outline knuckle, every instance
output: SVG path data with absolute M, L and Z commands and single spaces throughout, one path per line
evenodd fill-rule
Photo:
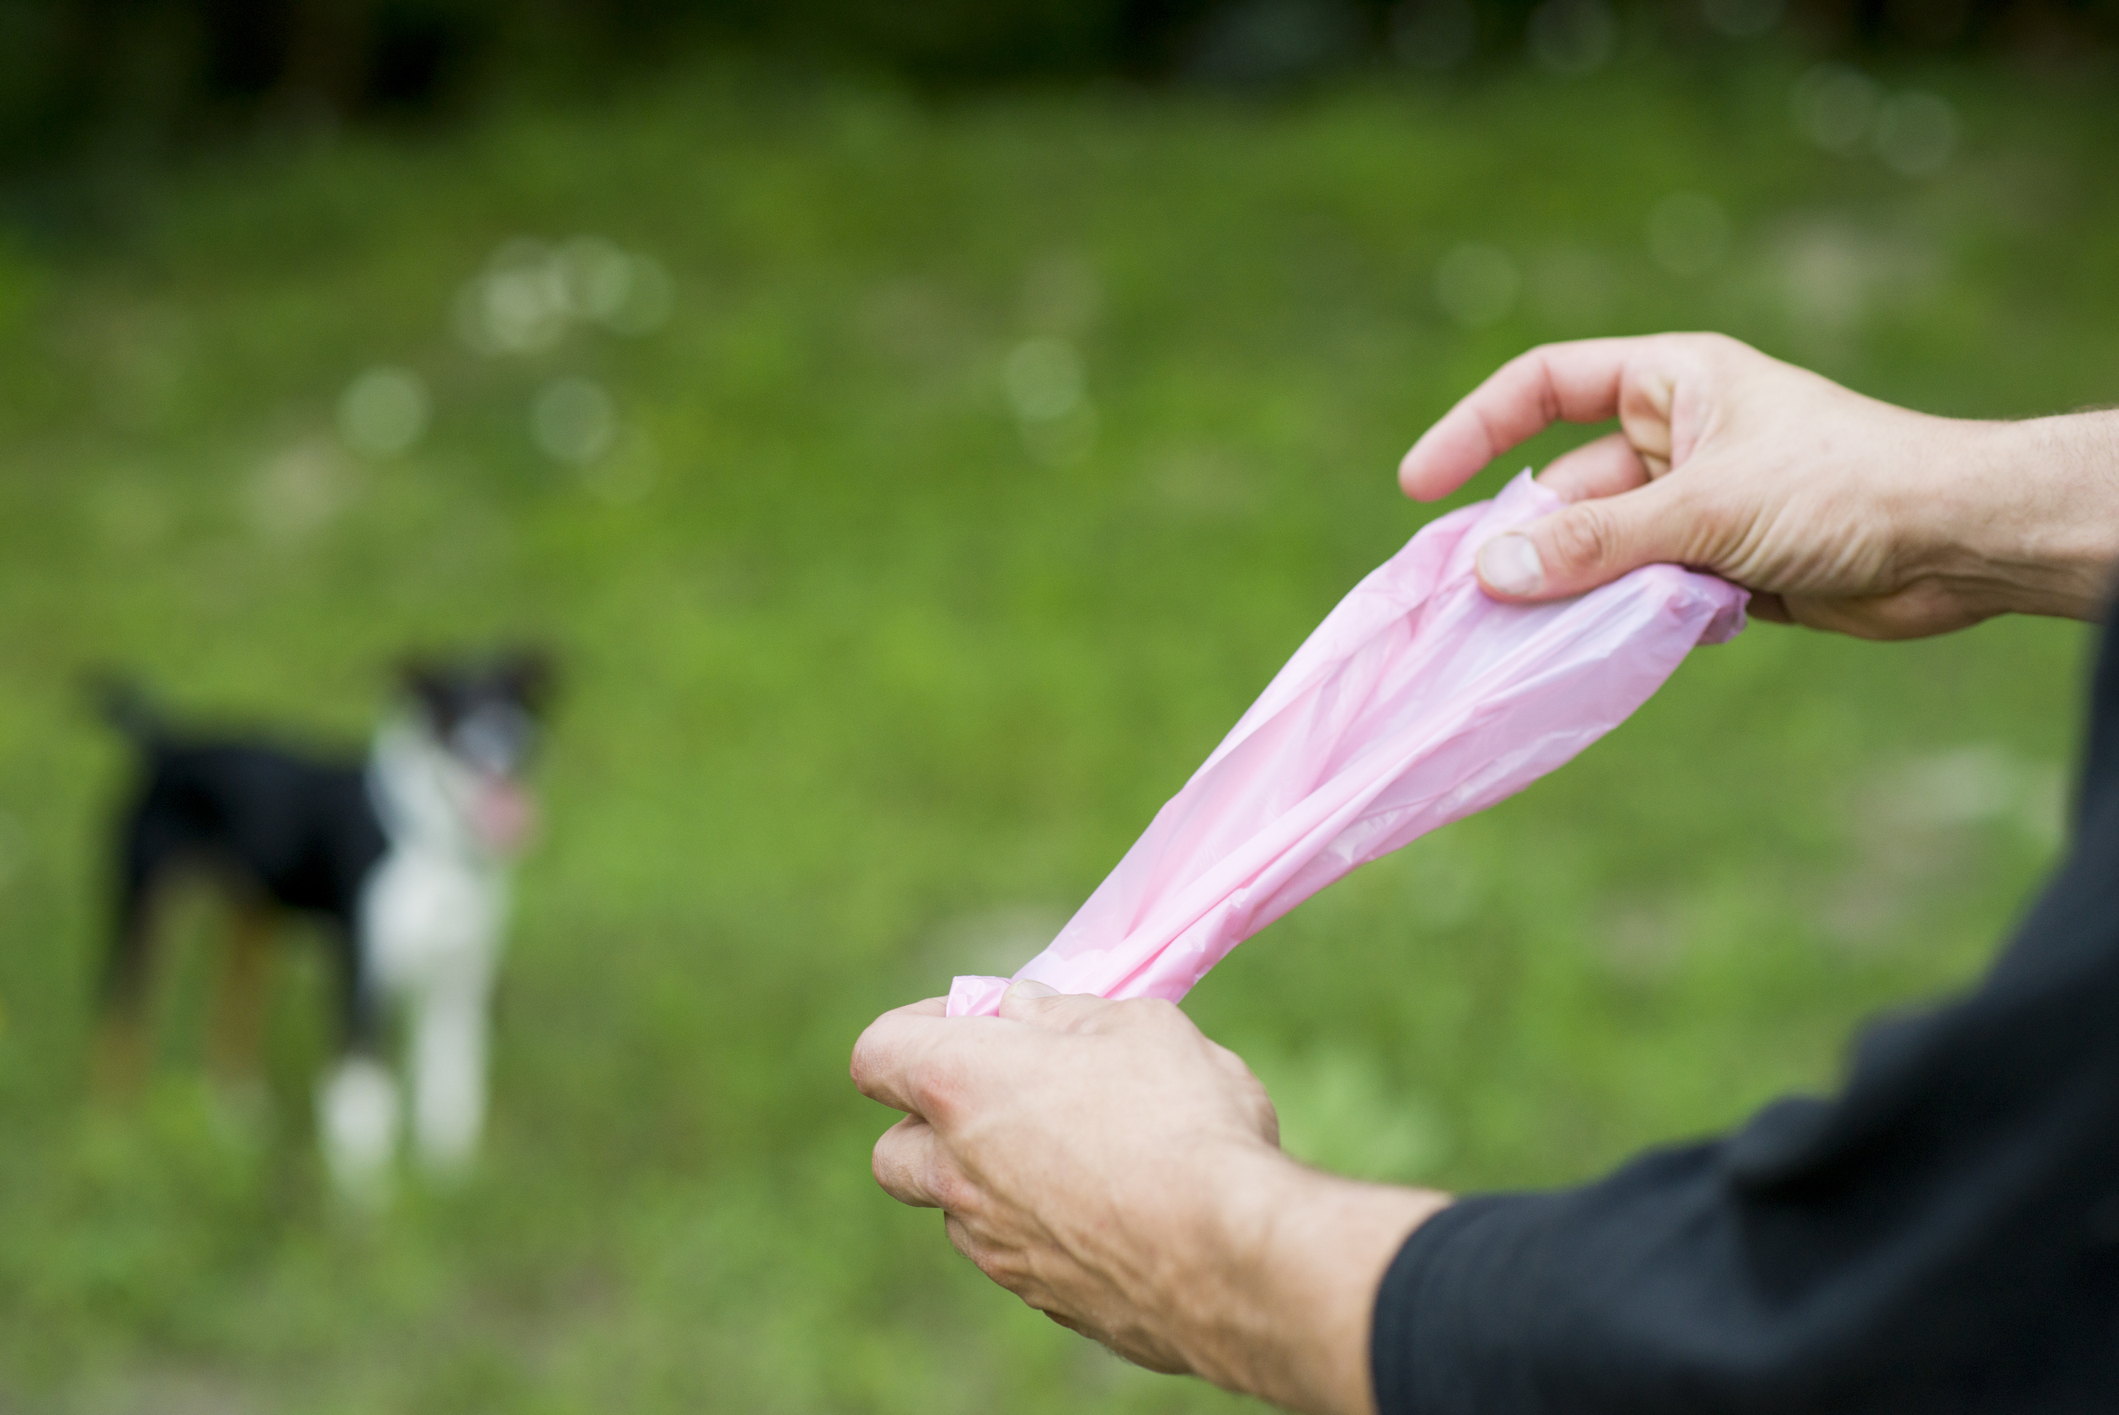
M 1186 1036 L 1200 1036 L 1189 1017 L 1176 1003 L 1156 998 L 1137 998 L 1123 1003 L 1122 1024 L 1162 1044 L 1180 1044 Z
M 931 1058 L 910 1077 L 909 1096 L 918 1107 L 918 1114 L 932 1123 L 946 1123 L 961 1116 L 969 1083 L 960 1065 L 950 1059 Z
M 1686 476 L 1670 476 L 1660 479 L 1652 489 L 1652 501 L 1659 516 L 1669 517 L 1690 525 L 1714 520 L 1723 514 L 1722 502 L 1725 485 L 1714 477 Z
M 1655 538 L 1660 548 L 1668 549 L 1682 563 L 1693 565 L 1716 565 L 1725 558 L 1734 526 L 1723 482 L 1695 477 L 1669 476 L 1659 481 L 1653 489 L 1653 520 L 1658 532 Z
M 1122 1030 L 1152 1025 L 1155 1020 L 1155 1000 L 1151 998 L 1121 998 L 1103 1010 L 1096 1029 L 1117 1029 Z
M 1212 1063 L 1233 1082 L 1239 1095 L 1246 1097 L 1266 1095 L 1264 1085 L 1239 1054 L 1209 1040 L 1207 1044 Z
M 879 1138 L 871 1153 L 871 1174 L 878 1186 L 903 1202 L 914 1202 L 917 1197 L 907 1182 L 910 1165 L 903 1136 L 894 1128 Z
M 926 1187 L 940 1208 L 955 1219 L 977 1212 L 979 1208 L 977 1187 L 951 1166 L 938 1164 L 931 1169 Z
M 1592 570 L 1607 564 L 1613 557 L 1616 547 L 1616 531 L 1610 516 L 1597 501 L 1579 503 L 1550 522 L 1548 536 L 1559 570 Z
M 1111 1006 L 1110 1015 L 1118 1026 L 1150 1028 L 1167 1025 L 1168 1015 L 1177 1012 L 1175 1005 L 1159 999 L 1147 998 L 1132 998 L 1118 1001 Z
M 848 1066 L 849 1076 L 857 1087 L 865 1091 L 873 1071 L 872 1046 L 866 1031 L 856 1041 L 850 1055 Z
M 1273 1104 L 1263 1083 L 1247 1072 L 1244 1080 L 1243 1093 L 1248 1103 L 1262 1110 L 1269 1111 L 1273 1109 Z
M 1279 1130 L 1277 1109 L 1262 1083 L 1253 1078 L 1248 1088 L 1246 1101 L 1254 1123 L 1261 1132 L 1270 1136 L 1277 1145 Z
M 975 1265 L 987 1278 L 1012 1291 L 1019 1291 L 1030 1282 L 1032 1275 L 1016 1253 L 1004 1246 L 989 1241 L 961 1216 L 950 1213 L 945 1215 L 945 1231 L 952 1246 Z
M 1516 364 L 1534 376 L 1539 416 L 1548 423 L 1560 420 L 1562 413 L 1558 391 L 1555 385 L 1550 361 L 1558 347 L 1555 343 L 1540 343 L 1519 357 Z
M 1717 379 L 1732 374 L 1741 366 L 1756 359 L 1756 351 L 1743 342 L 1725 334 L 1704 332 L 1682 336 L 1676 347 L 1675 365 L 1687 374 Z
M 1007 1252 L 985 1245 L 980 1245 L 968 1255 L 984 1275 L 1001 1286 L 1014 1290 L 1024 1284 L 1027 1275 L 1021 1266 Z
M 958 1252 L 985 1270 L 982 1259 L 987 1255 L 987 1249 L 965 1220 L 956 1214 L 945 1210 L 944 1215 L 945 1233 L 951 1245 Z

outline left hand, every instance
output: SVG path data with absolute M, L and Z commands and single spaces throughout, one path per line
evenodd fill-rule
M 941 998 L 888 1012 L 865 1031 L 854 1050 L 851 1075 L 863 1093 L 908 1114 L 879 1140 L 873 1157 L 877 1182 L 903 1203 L 944 1209 L 949 1239 L 986 1274 L 1059 1322 L 1154 1370 L 1191 1373 L 1308 1411 L 1364 1411 L 1371 1408 L 1366 1340 L 1376 1284 L 1408 1231 L 1447 1200 L 1431 1193 L 1352 1183 L 1305 1169 L 1279 1153 L 1277 1118 L 1262 1086 L 1235 1054 L 1207 1039 L 1173 1004 L 1055 995 L 1041 984 L 1017 983 L 994 1018 L 946 1018 Z

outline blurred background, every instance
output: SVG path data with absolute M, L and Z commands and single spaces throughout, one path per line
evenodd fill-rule
M 873 1014 L 1041 948 L 1337 597 L 1439 510 L 1402 501 L 1391 472 L 1411 438 L 1498 362 L 1540 339 L 1719 328 L 1881 397 L 1956 416 L 2026 416 L 2112 400 L 2119 385 L 2119 6 L 2054 0 L 1409 0 L 1158 0 L 660 5 L 562 0 L 21 0 L 0 10 L 0 1382 L 3 1411 L 1215 1411 L 1243 1402 L 1125 1367 L 1000 1293 L 868 1180 L 868 1147 L 890 1117 L 847 1085 L 847 1048 Z M 1945 641 L 1875 648 L 1763 626 L 1696 656 L 1639 716 L 1554 778 L 1341 883 L 1232 955 L 1187 1006 L 1268 1081 L 1296 1154 L 1362 1175 L 1473 1189 L 1582 1180 L 1643 1146 L 1726 1126 L 1776 1092 L 1830 1086 L 1851 1027 L 1974 977 L 2057 852 L 2090 638 L 2080 625 L 2002 621 Z M 520 638 L 552 644 L 566 681 L 539 778 L 550 824 L 523 870 L 497 1010 L 491 1134 L 475 1175 L 364 1218 L 331 1202 L 314 1147 L 310 1094 L 328 1045 L 322 953 L 297 937 L 273 983 L 266 1102 L 235 1103 L 200 1075 L 216 917 L 196 907 L 158 1028 L 158 1080 L 131 1106 L 93 1100 L 86 1057 L 108 894 L 105 829 L 128 766 L 75 687 L 84 664 L 129 667 L 185 714 L 360 744 L 402 650 Z M 1552 433 L 1457 498 L 1593 433 Z

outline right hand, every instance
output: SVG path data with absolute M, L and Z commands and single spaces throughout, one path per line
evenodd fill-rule
M 1752 591 L 1755 616 L 1881 639 L 1944 633 L 2008 610 L 2098 618 L 2119 559 L 2119 418 L 2099 413 L 2013 424 L 1942 419 L 1880 403 L 1717 334 L 1670 334 L 1546 345 L 1513 359 L 1455 407 L 1406 454 L 1399 477 L 1406 494 L 1425 500 L 1449 494 L 1495 457 L 1556 421 L 1597 422 L 1617 416 L 1621 429 L 1561 456 L 1538 479 L 1572 505 L 1481 547 L 1478 565 L 1487 592 L 1504 600 L 1533 601 L 1580 593 L 1647 563 L 1673 562 L 1711 571 Z

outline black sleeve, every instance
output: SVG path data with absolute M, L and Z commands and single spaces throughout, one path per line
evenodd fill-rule
M 1864 1037 L 1838 1099 L 1778 1101 L 1729 1138 L 1649 1155 L 1579 1190 L 1466 1198 L 1415 1231 L 1386 1274 L 1375 1307 L 1371 1360 L 1383 1415 L 1540 1412 L 1921 1412 L 2119 1411 L 2119 624 L 2107 630 L 2071 856 L 1977 992 L 1938 1011 L 1877 1026 Z

